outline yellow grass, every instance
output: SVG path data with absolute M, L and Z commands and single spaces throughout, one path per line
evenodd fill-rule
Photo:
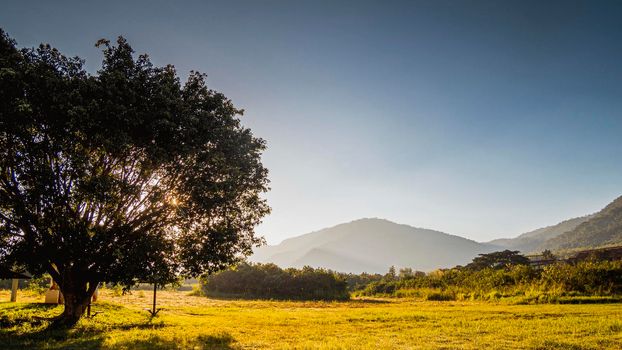
M 116 296 L 110 291 L 103 291 L 99 302 L 93 306 L 93 311 L 104 311 L 92 319 L 83 319 L 73 331 L 65 332 L 44 330 L 48 322 L 37 317 L 49 317 L 61 312 L 62 307 L 46 307 L 38 304 L 43 297 L 20 293 L 18 303 L 8 303 L 9 292 L 1 291 L 0 299 L 0 348 L 89 349 L 622 349 L 622 304 L 556 305 L 512 305 L 472 302 L 439 302 L 404 300 L 355 300 L 348 302 L 227 301 L 217 300 L 189 295 L 185 292 L 158 292 L 158 306 L 164 308 L 156 318 L 150 319 L 144 308 L 150 307 L 151 291 L 135 291 L 130 295 Z

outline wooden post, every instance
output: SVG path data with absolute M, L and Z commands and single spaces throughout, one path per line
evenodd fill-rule
M 18 279 L 12 279 L 12 283 L 11 298 L 10 302 L 16 302 L 18 285 Z

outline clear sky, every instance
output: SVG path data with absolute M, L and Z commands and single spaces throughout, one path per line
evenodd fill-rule
M 48 1 L 1 0 L 0 25 L 24 47 L 48 42 L 66 54 L 85 57 L 89 71 L 95 71 L 102 59 L 94 44 L 100 38 L 126 37 L 138 53 L 148 53 L 156 65 L 174 64 L 183 77 L 192 69 L 208 73 L 208 85 L 230 97 L 237 106 L 245 109 L 244 123 L 269 143 L 263 162 L 269 168 L 272 189 L 267 198 L 274 211 L 257 230 L 272 244 L 285 238 L 362 217 L 379 217 L 415 226 L 435 229 L 482 241 L 518 233 L 597 211 L 622 193 L 622 1 L 596 1 L 308 1 Z

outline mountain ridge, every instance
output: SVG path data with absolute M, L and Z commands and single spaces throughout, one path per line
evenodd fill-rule
M 379 218 L 362 218 L 286 239 L 277 245 L 259 247 L 249 259 L 255 262 L 271 262 L 283 267 L 302 267 L 306 265 L 326 268 L 342 272 L 360 272 L 383 273 L 391 266 L 411 268 L 424 271 L 463 265 L 479 254 L 508 249 L 517 250 L 524 254 L 535 254 L 547 249 L 558 252 L 581 248 L 596 248 L 609 245 L 622 244 L 622 195 L 597 213 L 562 221 L 557 224 L 526 232 L 513 238 L 501 238 L 486 242 L 479 242 L 463 237 L 434 230 L 410 226 Z
M 579 248 L 596 248 L 605 246 L 616 245 L 622 243 L 622 196 L 615 199 L 599 212 L 591 216 L 590 219 L 582 223 L 570 231 L 556 237 L 544 243 L 541 248 L 555 250 L 567 250 Z
M 565 220 L 557 224 L 548 226 L 530 231 L 519 235 L 513 238 L 500 238 L 487 242 L 487 243 L 514 250 L 517 250 L 524 254 L 535 253 L 541 251 L 542 245 L 549 240 L 572 230 L 584 222 L 590 219 L 594 214 L 584 216 Z
M 409 267 L 425 271 L 467 263 L 478 254 L 491 251 L 496 247 L 459 236 L 433 230 L 395 223 L 385 219 L 375 218 L 363 218 L 284 240 L 278 245 L 258 248 L 250 260 L 257 262 L 272 262 L 284 267 L 301 267 L 305 265 L 316 267 L 323 267 L 345 272 L 371 272 L 382 273 L 387 271 L 390 266 Z M 351 261 L 357 261 L 365 268 L 355 268 Z M 331 266 L 327 261 L 340 262 Z

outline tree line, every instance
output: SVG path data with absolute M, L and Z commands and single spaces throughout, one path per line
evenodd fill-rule
M 433 300 L 485 300 L 505 298 L 517 298 L 521 301 L 536 302 L 554 302 L 566 297 L 573 298 L 587 296 L 613 297 L 622 294 L 622 261 L 609 261 L 593 258 L 573 263 L 559 261 L 541 268 L 530 265 L 530 260 L 516 251 L 507 250 L 486 254 L 481 254 L 468 264 L 448 269 L 441 269 L 427 273 L 409 268 L 396 269 L 392 266 L 386 274 L 349 274 L 308 267 L 300 269 L 291 268 L 283 269 L 274 264 L 261 264 L 243 263 L 233 268 L 201 278 L 202 293 L 212 297 L 312 300 L 347 300 L 349 296 L 412 297 Z M 548 250 L 543 256 L 554 261 L 554 257 Z
M 283 269 L 274 264 L 254 264 L 244 262 L 233 268 L 206 276 L 201 279 L 202 292 L 207 296 L 241 298 L 308 300 L 347 300 L 350 296 L 345 279 L 340 275 L 326 269 L 315 269 L 307 266 L 300 269 L 291 268 Z
M 539 268 L 529 265 L 529 260 L 516 252 L 506 251 L 481 255 L 465 266 L 459 266 L 449 269 L 442 269 L 427 273 L 418 272 L 409 274 L 390 272 L 380 281 L 371 283 L 356 294 L 364 296 L 403 296 L 422 297 L 432 300 L 497 299 L 507 297 L 516 297 L 522 300 L 538 302 L 555 301 L 561 297 L 586 296 L 614 296 L 622 294 L 622 261 L 609 261 L 592 259 L 571 263 L 561 261 Z

